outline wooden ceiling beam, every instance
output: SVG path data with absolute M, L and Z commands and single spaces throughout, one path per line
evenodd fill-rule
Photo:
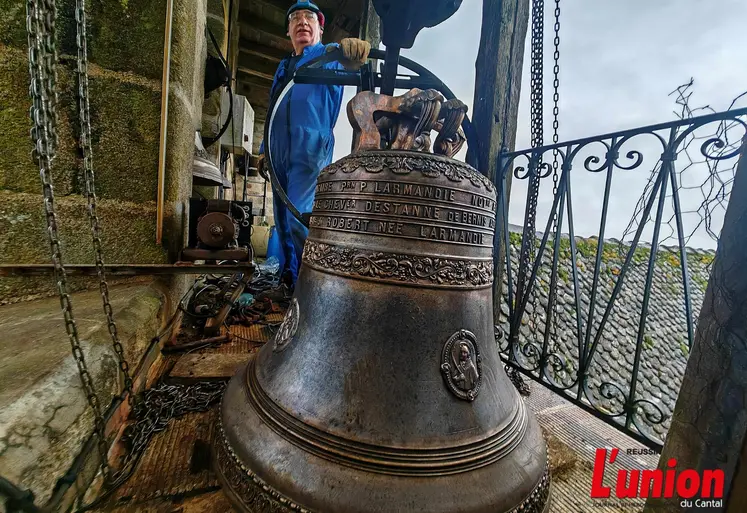
M 238 70 L 242 72 L 260 77 L 272 81 L 278 66 L 277 64 L 262 58 L 244 53 L 243 52 L 239 55 L 238 64 Z
M 239 43 L 240 52 L 250 55 L 266 59 L 276 63 L 278 63 L 290 53 L 276 48 L 258 43 L 242 38 Z

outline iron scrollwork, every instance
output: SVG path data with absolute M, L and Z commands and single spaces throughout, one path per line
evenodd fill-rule
M 503 298 L 509 304 L 496 328 L 496 342 L 506 365 L 536 380 L 653 449 L 661 449 L 673 409 L 680 375 L 656 375 L 657 364 L 645 363 L 644 355 L 657 354 L 652 336 L 665 340 L 670 328 L 651 331 L 651 319 L 657 320 L 660 308 L 650 307 L 654 287 L 676 290 L 683 314 L 675 314 L 681 342 L 666 355 L 668 365 L 675 355 L 685 361 L 694 336 L 693 282 L 688 278 L 693 266 L 682 223 L 683 210 L 680 195 L 682 175 L 693 165 L 693 154 L 713 171 L 714 163 L 736 158 L 742 149 L 740 141 L 747 132 L 746 108 L 502 154 L 501 179 L 542 181 L 552 175 L 548 155 L 556 154 L 560 162 L 561 174 L 544 229 L 538 225 L 534 249 L 523 233 L 521 251 L 514 250 L 507 234 L 503 246 L 506 268 L 503 274 Z M 628 230 L 632 240 L 612 246 L 604 237 L 614 175 L 646 170 L 651 174 Z M 581 250 L 575 233 L 570 179 L 584 172 L 607 175 L 603 194 L 599 195 L 602 213 L 598 235 Z M 509 234 L 507 198 L 499 193 L 498 217 L 504 221 L 503 231 Z M 663 253 L 661 228 L 668 223 L 675 246 Z M 657 276 L 661 259 L 669 259 L 674 269 L 665 280 Z M 634 313 L 627 313 L 625 328 L 620 328 L 620 310 L 633 301 L 637 301 Z M 557 294 L 562 275 L 564 286 L 562 305 L 550 300 Z M 666 203 L 671 201 L 672 219 L 666 221 L 663 217 Z M 644 228 L 652 231 L 650 245 L 642 242 Z M 608 263 L 610 250 L 620 259 L 621 265 Z M 665 394 L 650 388 L 654 386 L 668 387 Z M 677 373 L 684 373 L 684 363 L 677 362 Z M 687 155 L 678 166 L 678 155 Z M 506 191 L 505 181 L 497 190 Z M 702 289 L 695 299 L 702 300 Z M 630 287 L 639 287 L 633 295 Z

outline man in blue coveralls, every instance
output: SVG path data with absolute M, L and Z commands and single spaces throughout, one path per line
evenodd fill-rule
M 301 213 L 311 211 L 319 172 L 331 163 L 334 147 L 333 131 L 341 108 L 343 86 L 298 84 L 293 86 L 277 108 L 273 126 L 272 151 L 273 164 L 278 180 L 291 201 Z M 365 63 L 370 49 L 370 43 L 357 39 L 343 39 L 340 44 L 322 45 L 321 40 L 325 18 L 319 7 L 309 0 L 295 2 L 287 11 L 287 28 L 294 50 L 292 55 L 281 61 L 275 74 L 270 94 L 271 98 L 295 69 L 337 47 L 341 48 L 344 57 L 340 60 L 326 64 L 327 69 L 357 69 Z M 288 210 L 278 196 L 274 195 L 275 232 L 269 242 L 268 257 L 275 256 L 281 264 L 281 271 L 290 282 L 291 290 L 295 285 L 308 231 Z M 264 140 L 260 147 L 260 168 L 264 164 Z

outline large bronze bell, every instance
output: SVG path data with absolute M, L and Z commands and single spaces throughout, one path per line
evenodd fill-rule
M 309 235 L 295 295 L 275 339 L 231 380 L 224 398 L 216 462 L 225 489 L 236 507 L 253 513 L 301 511 L 324 513 L 460 513 L 547 512 L 550 486 L 545 443 L 538 425 L 504 372 L 495 340 L 492 295 L 496 192 L 491 182 L 464 163 L 439 155 L 410 151 L 381 150 L 355 153 L 327 167 L 319 176 Z

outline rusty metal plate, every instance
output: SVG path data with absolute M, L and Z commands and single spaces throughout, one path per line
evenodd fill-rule
M 210 466 L 210 452 L 215 433 L 214 428 L 218 420 L 217 407 L 205 412 L 192 414 L 172 420 L 167 429 L 153 437 L 134 474 L 117 493 L 117 507 L 139 503 L 153 499 L 196 494 L 218 490 L 219 484 Z

